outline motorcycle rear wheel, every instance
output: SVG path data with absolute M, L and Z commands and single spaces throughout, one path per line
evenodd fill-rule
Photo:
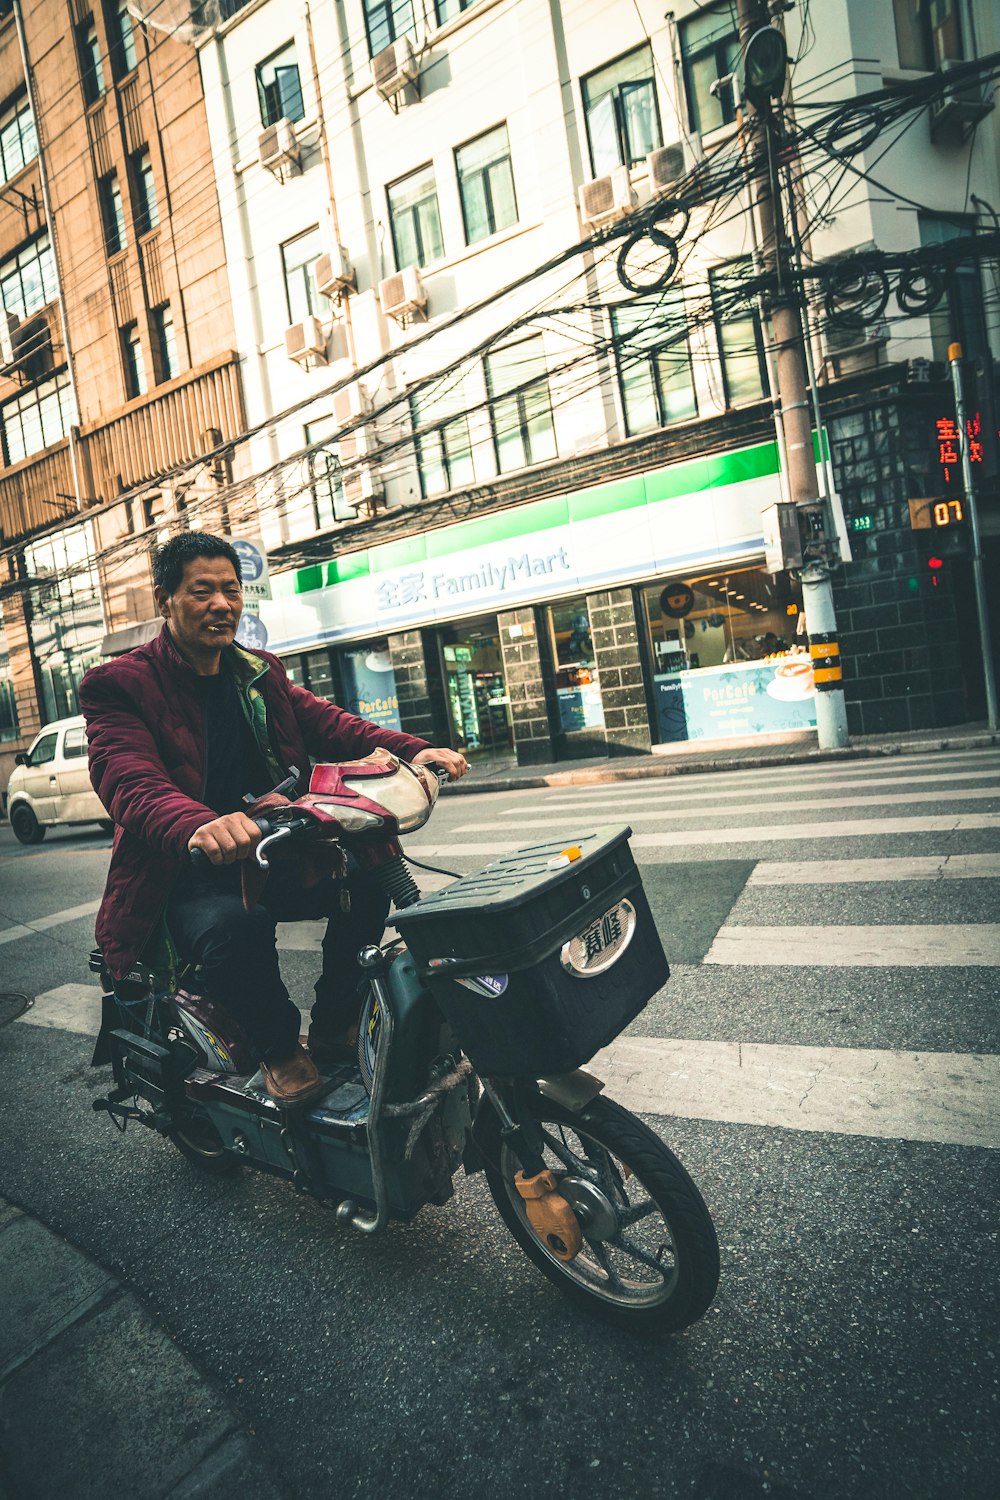
M 521 1164 L 500 1136 L 499 1122 L 491 1110 L 489 1136 L 483 1141 L 488 1186 L 507 1227 L 533 1263 L 573 1301 L 621 1327 L 656 1334 L 682 1330 L 702 1316 L 714 1299 L 719 1277 L 719 1249 L 711 1216 L 695 1184 L 674 1154 L 642 1122 L 609 1099 L 597 1098 L 576 1114 L 538 1094 L 533 1101 L 533 1112 L 542 1130 L 544 1159 L 580 1220 L 584 1238 L 580 1252 L 571 1262 L 557 1259 L 531 1225 L 513 1179 Z
M 240 1164 L 237 1158 L 224 1147 L 222 1140 L 215 1128 L 207 1117 L 192 1115 L 170 1130 L 168 1138 L 184 1156 L 201 1170 L 213 1176 L 229 1176 L 238 1172 Z

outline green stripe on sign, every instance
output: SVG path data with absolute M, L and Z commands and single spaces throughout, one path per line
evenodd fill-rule
M 421 563 L 427 559 L 426 536 L 420 535 L 381 545 L 369 551 L 370 569 L 372 573 L 388 571 L 393 568 Z

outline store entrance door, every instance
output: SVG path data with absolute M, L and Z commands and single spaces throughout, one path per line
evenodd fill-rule
M 496 618 L 488 616 L 443 628 L 442 643 L 452 743 L 471 758 L 486 759 L 504 757 L 514 751 L 509 695 L 504 674 Z

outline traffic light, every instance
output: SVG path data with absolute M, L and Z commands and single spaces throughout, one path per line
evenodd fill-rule
M 741 92 L 760 111 L 769 108 L 771 101 L 780 98 L 784 90 L 787 71 L 787 47 L 783 34 L 773 26 L 766 26 L 751 35 L 744 49 L 741 66 Z

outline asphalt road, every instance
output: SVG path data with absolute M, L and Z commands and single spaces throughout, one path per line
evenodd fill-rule
M 411 848 L 464 873 L 504 846 L 631 820 L 637 859 L 675 974 L 628 1032 L 649 1047 L 654 1087 L 660 1042 L 684 1043 L 695 1068 L 708 1044 L 752 1044 L 776 1060 L 768 1087 L 784 1090 L 789 1058 L 869 1053 L 879 1065 L 862 1113 L 846 1105 L 828 1127 L 780 1125 L 767 1093 L 723 1098 L 711 1074 L 694 1078 L 695 1102 L 671 1114 L 671 1078 L 663 1072 L 660 1110 L 645 1117 L 683 1159 L 713 1211 L 722 1248 L 722 1277 L 715 1305 L 695 1328 L 659 1344 L 637 1342 L 579 1314 L 527 1262 L 500 1222 L 481 1177 L 458 1181 L 454 1200 L 370 1241 L 336 1225 L 331 1212 L 265 1176 L 206 1181 L 158 1137 L 132 1129 L 123 1138 L 89 1108 L 109 1074 L 88 1068 L 92 1040 L 69 1024 L 45 1024 L 45 995 L 63 984 L 88 984 L 89 913 L 14 935 L 98 899 L 109 843 L 95 831 L 52 832 L 41 846 L 23 850 L 0 828 L 0 989 L 40 997 L 35 1009 L 0 1029 L 0 1191 L 86 1250 L 134 1288 L 195 1362 L 218 1378 L 246 1418 L 277 1482 L 293 1497 L 617 1494 L 723 1500 L 755 1496 L 996 1500 L 999 1150 L 984 1144 L 1000 1111 L 976 1071 L 999 1055 L 1000 754 L 984 751 L 843 766 L 782 768 L 624 785 L 447 798 Z M 903 1098 L 913 1124 L 878 1132 L 911 1087 L 895 1068 L 932 1053 L 966 1103 L 953 1121 L 920 1129 L 921 1099 Z M 307 931 L 282 962 L 294 995 L 306 1001 L 314 962 Z M 124 1340 L 121 1357 L 134 1376 L 137 1441 L 142 1433 L 142 1369 Z

